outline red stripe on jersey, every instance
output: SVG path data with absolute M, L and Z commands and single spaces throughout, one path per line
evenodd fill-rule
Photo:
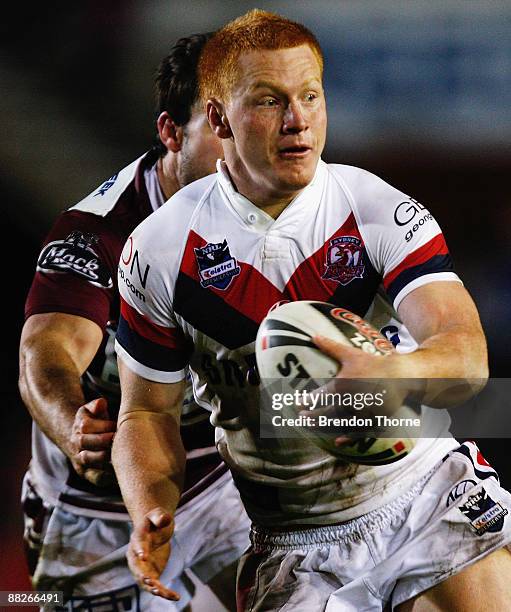
M 333 233 L 318 250 L 300 264 L 292 275 L 285 288 L 286 298 L 290 300 L 301 300 L 305 294 L 308 300 L 315 300 L 328 302 L 332 295 L 340 285 L 337 281 L 323 278 L 324 273 L 327 269 L 328 253 L 332 240 L 342 236 L 352 236 L 358 238 L 362 247 L 364 243 L 355 220 L 353 213 L 351 213 L 342 226 Z
M 283 299 L 283 294 L 272 283 L 250 264 L 237 260 L 237 264 L 240 268 L 240 274 L 234 277 L 230 285 L 224 290 L 218 289 L 211 285 L 207 288 L 219 296 L 230 306 L 250 319 L 259 324 L 274 304 Z M 199 283 L 201 279 L 199 273 L 198 265 L 193 248 L 205 247 L 207 241 L 191 230 L 181 265 L 181 271 Z
M 385 289 L 405 270 L 412 267 L 417 266 L 426 262 L 433 257 L 437 255 L 445 255 L 449 253 L 443 234 L 439 234 L 428 242 L 411 253 L 395 268 L 385 276 L 383 281 Z
M 170 328 L 158 325 L 150 321 L 131 306 L 121 297 L 121 315 L 125 320 L 133 331 L 147 340 L 171 349 L 183 347 L 184 337 L 181 330 L 177 328 Z
M 186 246 L 180 268 L 180 271 L 184 273 L 198 282 L 200 282 L 198 267 L 194 251 L 194 248 L 204 247 L 207 242 L 200 236 L 192 230 L 191 230 L 188 237 Z
M 477 463 L 481 466 L 489 467 L 491 468 L 492 467 L 487 461 L 484 457 L 479 449 L 477 451 Z

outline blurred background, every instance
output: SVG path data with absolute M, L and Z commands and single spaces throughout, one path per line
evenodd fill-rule
M 23 305 L 41 242 L 56 214 L 81 198 L 151 146 L 154 129 L 152 86 L 155 67 L 178 37 L 214 29 L 255 6 L 274 11 L 306 24 L 318 37 L 326 56 L 325 85 L 329 110 L 329 138 L 324 160 L 363 166 L 428 206 L 443 227 L 455 264 L 479 308 L 490 347 L 491 375 L 507 377 L 511 354 L 508 322 L 511 309 L 511 210 L 508 185 L 511 165 L 511 5 L 510 1 L 430 0 L 261 1 L 257 4 L 236 0 L 137 0 L 83 0 L 79 2 L 11 3 L 9 20 L 3 19 L 0 41 L 0 183 L 4 214 L 4 245 L 14 259 L 7 267 L 4 301 L 8 309 L 1 355 L 5 382 L 2 386 L 1 461 L 0 590 L 28 588 L 21 550 L 21 522 L 18 500 L 22 475 L 29 458 L 30 420 L 17 395 L 17 349 L 23 318 Z M 511 475 L 504 440 L 480 440 L 485 454 L 501 473 L 504 484 L 511 487 Z

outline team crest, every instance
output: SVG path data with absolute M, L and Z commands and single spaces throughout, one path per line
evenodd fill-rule
M 227 289 L 234 277 L 240 274 L 240 269 L 235 258 L 231 256 L 226 239 L 221 243 L 208 243 L 205 247 L 194 248 L 195 255 L 199 270 L 200 284 L 204 289 L 211 286 L 221 290 Z
M 356 278 L 363 278 L 365 267 L 363 263 L 363 247 L 360 239 L 353 236 L 342 236 L 337 238 L 332 239 L 328 248 L 325 266 L 326 270 L 322 276 L 323 279 L 336 281 L 342 285 L 346 285 Z
M 494 501 L 482 486 L 480 491 L 473 495 L 469 495 L 467 502 L 458 508 L 469 520 L 475 532 L 478 536 L 482 535 L 486 532 L 498 532 L 503 529 L 504 521 L 504 517 L 508 514 L 508 510 L 499 503 Z

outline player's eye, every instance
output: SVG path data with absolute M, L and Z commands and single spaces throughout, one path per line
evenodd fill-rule
M 312 102 L 316 100 L 319 96 L 314 92 L 307 92 L 305 95 L 305 100 L 308 102 Z
M 262 98 L 260 102 L 260 105 L 267 107 L 273 107 L 277 105 L 278 103 L 276 99 L 272 97 L 267 96 L 267 97 Z

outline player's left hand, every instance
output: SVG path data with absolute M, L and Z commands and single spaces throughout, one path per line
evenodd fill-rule
M 169 558 L 171 549 L 170 542 L 174 527 L 173 519 L 170 514 L 160 507 L 156 507 L 147 513 L 140 524 L 134 526 L 127 552 L 127 559 L 130 570 L 136 579 L 140 588 L 165 599 L 176 601 L 180 599 L 179 594 L 164 586 L 159 578 Z

